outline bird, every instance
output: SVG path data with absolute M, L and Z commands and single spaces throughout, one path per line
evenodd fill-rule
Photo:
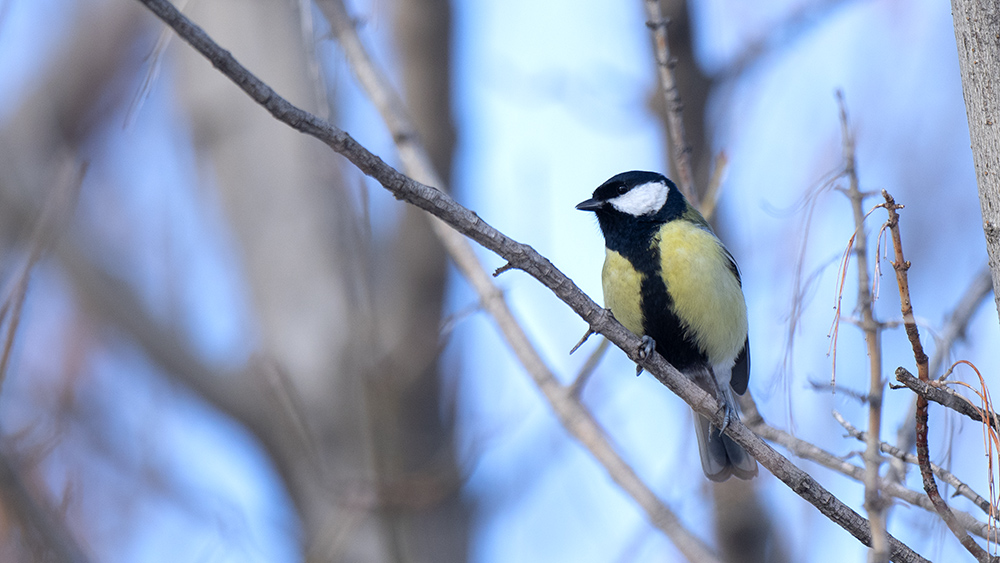
M 719 400 L 725 421 L 720 429 L 696 412 L 696 428 L 702 467 L 707 478 L 718 483 L 732 476 L 748 480 L 757 475 L 757 461 L 723 432 L 729 423 L 738 413 L 732 392 L 743 395 L 749 384 L 750 355 L 747 311 L 740 272 L 733 257 L 700 214 L 670 179 L 656 172 L 632 171 L 618 174 L 600 185 L 588 199 L 578 204 L 575 209 L 594 212 L 605 240 L 606 254 L 601 276 L 605 305 L 623 326 L 641 338 L 640 358 L 655 350 L 677 369 Z

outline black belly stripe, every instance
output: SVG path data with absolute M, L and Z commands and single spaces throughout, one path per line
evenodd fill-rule
M 658 250 L 652 246 L 653 239 L 663 224 L 662 219 L 654 221 L 638 221 L 616 212 L 609 212 L 598 215 L 608 248 L 619 253 L 629 261 L 636 270 L 645 275 L 641 287 L 640 306 L 643 316 L 643 332 L 655 340 L 657 352 L 679 370 L 698 364 L 707 364 L 707 356 L 687 334 L 680 319 L 673 311 L 673 303 L 661 273 L 661 262 Z M 684 200 L 679 199 L 681 206 Z
M 656 350 L 678 370 L 683 370 L 693 365 L 707 365 L 707 356 L 687 334 L 680 319 L 673 311 L 671 298 L 658 267 L 644 278 L 641 288 L 641 310 L 643 314 L 643 327 L 645 333 L 656 341 Z

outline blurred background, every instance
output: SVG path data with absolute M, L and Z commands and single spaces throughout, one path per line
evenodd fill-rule
M 431 232 L 424 213 L 399 202 L 325 146 L 276 122 L 134 0 L 0 0 L 0 485 L 0 561 L 424 561 L 678 561 L 682 557 L 588 453 L 563 429 Z M 861 190 L 889 190 L 902 205 L 902 229 L 913 300 L 926 349 L 942 358 L 938 374 L 956 359 L 970 359 L 991 383 L 997 370 L 998 317 L 981 279 L 986 257 L 949 3 L 942 0 L 663 0 L 698 185 L 705 186 L 720 154 L 725 162 L 714 224 L 740 265 L 751 318 L 752 391 L 766 420 L 859 465 L 862 443 L 845 437 L 831 410 L 863 428 L 868 409 L 853 396 L 867 391 L 867 361 L 862 332 L 845 322 L 837 340 L 835 393 L 830 352 L 840 258 L 854 229 L 849 201 L 841 193 L 842 139 L 835 91 L 842 90 L 856 141 Z M 347 5 L 363 41 L 399 88 L 437 169 L 456 198 L 509 236 L 533 246 L 599 302 L 603 243 L 594 218 L 572 208 L 608 177 L 633 168 L 669 172 L 663 107 L 642 0 L 524 1 L 370 0 Z M 581 399 L 642 479 L 727 561 L 841 561 L 865 558 L 865 548 L 763 470 L 755 481 L 714 486 L 700 472 L 689 408 L 611 348 L 581 391 Z M 360 88 L 317 3 L 306 0 L 190 0 L 183 11 L 287 99 L 338 124 L 391 164 L 399 166 L 391 135 Z M 587 325 L 534 280 L 514 270 L 496 280 L 519 320 L 561 382 L 571 383 L 601 339 L 568 355 Z M 980 428 L 931 406 L 931 457 L 984 495 L 988 488 Z M 966 560 L 959 545 L 936 516 L 899 502 L 890 512 L 889 531 L 931 560 Z M 862 515 L 863 486 L 841 475 L 802 460 L 795 461 Z M 886 390 L 882 439 L 895 443 L 912 399 L 909 391 Z M 903 331 L 883 334 L 885 378 L 914 361 Z M 898 321 L 900 307 L 891 268 L 884 257 L 876 317 Z M 854 265 L 842 300 L 848 318 L 857 300 Z M 949 329 L 948 319 L 965 295 L 973 315 Z M 886 216 L 876 210 L 867 222 L 871 248 Z M 490 272 L 504 261 L 478 248 Z M 971 369 L 959 366 L 953 378 L 976 381 Z M 919 490 L 919 476 L 911 469 L 904 482 Z M 953 349 L 940 344 L 949 334 L 961 336 Z M 973 512 L 971 503 L 956 497 L 954 507 Z

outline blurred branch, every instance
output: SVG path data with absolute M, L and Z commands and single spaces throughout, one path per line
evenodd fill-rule
M 611 344 L 607 339 L 601 339 L 599 344 L 587 358 L 570 385 L 570 394 L 579 400 L 584 388 Z
M 845 100 L 842 91 L 838 90 L 837 95 L 843 144 L 844 172 L 849 184 L 846 194 L 851 203 L 855 228 L 853 238 L 858 280 L 857 293 L 857 308 L 861 313 L 860 327 L 864 332 L 869 362 L 868 421 L 868 439 L 863 457 L 865 465 L 864 494 L 864 504 L 872 527 L 873 541 L 870 561 L 877 563 L 886 562 L 889 556 L 886 538 L 886 514 L 888 505 L 880 495 L 879 489 L 881 460 L 878 438 L 881 434 L 882 399 L 883 395 L 881 334 L 882 326 L 875 318 L 873 307 L 873 292 L 870 281 L 867 248 L 867 235 L 864 222 L 866 217 L 862 204 L 867 194 L 860 192 L 856 164 L 854 139 L 850 127 Z
M 940 372 L 956 342 L 965 338 L 968 325 L 984 299 L 993 291 L 992 279 L 988 268 L 983 268 L 973 278 L 948 318 L 946 325 L 941 331 L 936 343 L 935 352 L 930 361 L 929 368 L 929 377 L 936 377 Z
M 43 206 L 42 212 L 34 226 L 30 239 L 30 249 L 28 257 L 7 298 L 0 305 L 0 328 L 4 328 L 4 321 L 8 320 L 3 338 L 2 349 L 0 349 L 0 389 L 6 379 L 13 343 L 20 323 L 20 319 L 32 271 L 44 252 L 49 248 L 66 223 L 67 217 L 72 214 L 82 181 L 88 167 L 88 162 L 76 167 L 75 178 L 65 181 L 64 185 L 56 186 L 49 194 Z
M 652 30 L 659 78 L 664 94 L 672 160 L 677 174 L 677 183 L 681 191 L 695 208 L 700 208 L 700 195 L 695 187 L 691 159 L 692 148 L 687 142 L 683 120 L 683 105 L 681 101 L 674 72 L 676 62 L 670 55 L 668 44 L 667 29 L 670 22 L 662 15 L 659 0 L 644 0 L 648 22 L 647 26 Z
M 6 447 L 0 447 L 0 497 L 7 512 L 23 526 L 27 536 L 31 541 L 36 542 L 41 553 L 48 554 L 60 563 L 85 563 L 91 560 L 65 526 L 62 518 L 56 516 L 57 510 L 51 503 L 30 492 Z
M 935 475 L 950 485 L 954 487 L 957 495 L 962 495 L 971 501 L 991 518 L 996 519 L 996 512 L 992 510 L 989 502 L 949 471 L 931 462 L 931 468 Z M 916 456 L 885 442 L 880 442 L 881 451 L 892 456 L 902 462 L 917 465 L 919 462 Z M 838 412 L 833 411 L 834 418 L 843 426 L 850 436 L 862 442 L 867 442 L 868 438 L 867 433 L 856 428 Z
M 722 419 L 716 401 L 656 354 L 643 360 L 639 355 L 641 341 L 586 295 L 568 278 L 531 247 L 507 237 L 441 191 L 404 176 L 369 151 L 342 130 L 289 103 L 238 63 L 233 57 L 164 0 L 140 0 L 215 66 L 276 118 L 296 129 L 317 138 L 348 159 L 363 172 L 375 179 L 397 198 L 432 213 L 456 230 L 507 260 L 511 265 L 533 276 L 586 321 L 592 330 L 605 336 L 698 412 L 721 427 Z M 727 433 L 790 488 L 867 546 L 872 542 L 868 521 L 844 504 L 810 476 L 778 453 L 738 421 L 730 423 Z M 556 413 L 569 430 L 594 451 L 605 451 L 609 459 L 620 460 L 586 410 L 574 401 L 569 401 L 567 392 L 543 365 L 530 365 L 526 356 L 522 361 L 552 404 L 563 406 Z M 672 540 L 678 535 L 676 516 L 662 505 L 650 491 L 649 496 L 636 499 L 647 510 L 654 524 L 670 533 Z M 919 555 L 890 535 L 889 540 L 893 559 L 900 561 L 925 561 Z M 634 477 L 634 486 L 649 490 L 622 461 L 622 466 L 608 468 L 612 478 Z M 677 546 L 688 555 L 693 550 L 704 551 L 701 561 L 710 555 L 692 535 L 692 544 Z M 517 354 L 532 349 L 529 341 L 512 343 Z M 483 301 L 488 310 L 502 301 L 498 298 Z M 511 337 L 513 327 L 502 327 L 506 336 Z M 492 286 L 481 290 L 497 292 Z M 606 450 L 594 449 L 598 443 Z
M 828 22 L 834 11 L 856 0 L 816 0 L 801 3 L 788 12 L 782 20 L 765 27 L 759 38 L 749 43 L 734 60 L 728 62 L 721 71 L 713 75 L 716 80 L 737 78 L 749 68 L 767 56 L 781 49 L 790 50 L 793 43 L 811 30 L 814 25 Z
M 918 396 L 916 413 L 917 455 L 925 491 L 930 498 L 938 513 L 961 544 L 980 562 L 990 561 L 994 559 L 974 541 L 956 520 L 954 515 L 939 493 L 930 465 L 928 442 L 928 405 L 926 397 Z M 886 190 L 881 191 L 885 201 L 884 206 L 889 216 L 886 226 L 890 229 L 894 248 L 895 259 L 892 263 L 896 275 L 905 330 L 912 347 L 920 381 L 928 383 L 928 357 L 924 352 L 919 337 L 919 332 L 914 320 L 912 303 L 909 291 L 907 271 L 911 264 L 904 259 L 897 210 L 902 208 Z
M 848 462 L 844 459 L 807 441 L 798 438 L 781 429 L 771 426 L 762 418 L 751 396 L 748 400 L 745 394 L 740 400 L 746 423 L 751 429 L 762 437 L 786 448 L 796 456 L 816 463 L 861 483 L 864 483 L 865 472 L 863 468 Z M 879 484 L 883 493 L 928 511 L 936 513 L 935 508 L 926 494 L 905 487 L 898 483 L 884 480 Z M 964 512 L 956 511 L 955 515 L 963 527 L 982 538 L 992 537 L 990 527 Z M 897 561 L 895 554 L 890 560 Z

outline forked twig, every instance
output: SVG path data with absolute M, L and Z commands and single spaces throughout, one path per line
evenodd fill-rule
M 925 491 L 939 514 L 962 545 L 981 563 L 996 560 L 990 554 L 975 542 L 956 520 L 954 515 L 939 493 L 931 467 L 928 444 L 928 404 L 925 396 L 921 395 L 917 398 L 916 422 L 917 444 L 917 456 Z M 895 258 L 892 263 L 896 275 L 905 330 L 912 348 L 918 372 L 918 379 L 926 384 L 929 380 L 928 371 L 928 359 L 920 341 L 918 328 L 914 319 L 913 310 L 908 284 L 908 270 L 911 264 L 904 259 L 900 235 L 898 209 L 902 208 L 887 191 L 881 190 L 885 202 L 884 206 L 889 216 L 887 223 L 892 236 Z

